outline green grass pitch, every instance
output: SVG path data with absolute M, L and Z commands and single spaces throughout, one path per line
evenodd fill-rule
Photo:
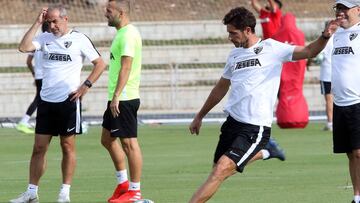
M 331 133 L 322 131 L 323 124 L 312 123 L 305 129 L 280 129 L 274 125 L 272 135 L 286 151 L 287 160 L 283 162 L 276 160 L 258 161 L 246 167 L 243 174 L 236 174 L 224 182 L 209 203 L 290 203 L 294 202 L 319 203 L 329 203 L 350 202 L 352 198 L 352 191 L 347 166 L 347 160 L 344 154 L 336 155 L 332 153 L 332 138 Z M 158 203 L 184 203 L 188 201 L 194 192 L 206 178 L 211 170 L 213 153 L 218 137 L 220 124 L 203 124 L 200 137 L 190 135 L 185 125 L 177 125 L 139 126 L 139 138 L 142 149 L 144 161 L 142 181 L 142 193 L 145 198 L 150 199 Z M 100 143 L 101 127 L 91 127 L 88 134 L 77 137 L 77 154 L 78 160 L 76 172 L 71 190 L 71 196 L 72 202 L 85 202 L 89 203 L 104 202 L 111 194 L 116 183 L 114 175 L 114 169 L 109 156 Z M 25 190 L 28 182 L 28 166 L 34 137 L 21 134 L 15 130 L 0 128 L 0 202 L 7 202 Z M 55 137 L 52 141 L 47 157 L 48 163 L 47 170 L 40 183 L 39 194 L 41 202 L 55 202 L 61 182 L 61 175 L 60 166 L 61 154 L 59 146 L 59 139 Z

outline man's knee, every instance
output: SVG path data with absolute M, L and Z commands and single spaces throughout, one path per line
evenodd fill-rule
M 236 173 L 236 164 L 229 158 L 225 156 L 222 156 L 217 163 L 214 168 L 212 173 L 213 177 L 222 181 L 224 180 L 228 177 Z
M 353 150 L 352 157 L 355 159 L 360 160 L 360 149 L 356 149 L 358 150 Z
M 134 152 L 135 151 L 139 150 L 139 146 L 136 138 L 123 138 L 125 139 L 121 139 L 121 143 L 123 148 L 126 153 Z
M 34 144 L 33 149 L 33 155 L 36 155 L 45 154 L 48 148 L 48 145 L 36 144 Z
M 70 153 L 71 153 L 75 151 L 75 143 L 71 141 L 62 141 L 61 144 L 60 143 L 63 153 L 67 154 Z

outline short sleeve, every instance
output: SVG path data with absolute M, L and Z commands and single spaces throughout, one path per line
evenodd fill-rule
M 133 37 L 129 36 L 125 38 L 127 39 L 123 41 L 121 49 L 122 51 L 121 56 L 127 56 L 134 57 L 135 55 L 136 39 Z
M 91 61 L 93 61 L 100 57 L 100 55 L 99 53 L 90 39 L 85 35 L 83 35 L 81 50 L 82 54 Z
M 36 50 L 41 50 L 42 45 L 44 41 L 46 34 L 47 33 L 42 33 L 40 34 L 34 38 L 32 42 L 35 47 Z
M 225 63 L 225 65 L 222 77 L 226 79 L 231 79 L 232 75 L 231 66 L 231 64 L 228 58 L 226 65 Z
M 285 43 L 279 42 L 275 40 L 272 40 L 272 45 L 274 53 L 279 57 L 282 62 L 285 62 L 292 61 L 293 53 L 295 49 L 296 46 Z

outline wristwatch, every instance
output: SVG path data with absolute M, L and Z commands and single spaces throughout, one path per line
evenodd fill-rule
M 83 84 L 89 88 L 93 87 L 92 86 L 92 85 L 91 81 L 87 80 L 85 80 Z

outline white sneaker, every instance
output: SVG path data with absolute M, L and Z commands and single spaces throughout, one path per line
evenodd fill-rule
M 329 131 L 332 132 L 333 130 L 333 129 L 332 125 L 327 124 L 327 126 L 326 124 L 323 130 L 325 131 Z
M 60 203 L 70 203 L 70 198 L 69 194 L 61 193 L 60 192 L 58 198 L 57 202 Z
M 18 198 L 10 200 L 10 203 L 39 203 L 39 199 L 38 195 L 34 196 L 28 193 L 29 192 L 26 192 L 22 193 L 22 194 L 18 196 Z

